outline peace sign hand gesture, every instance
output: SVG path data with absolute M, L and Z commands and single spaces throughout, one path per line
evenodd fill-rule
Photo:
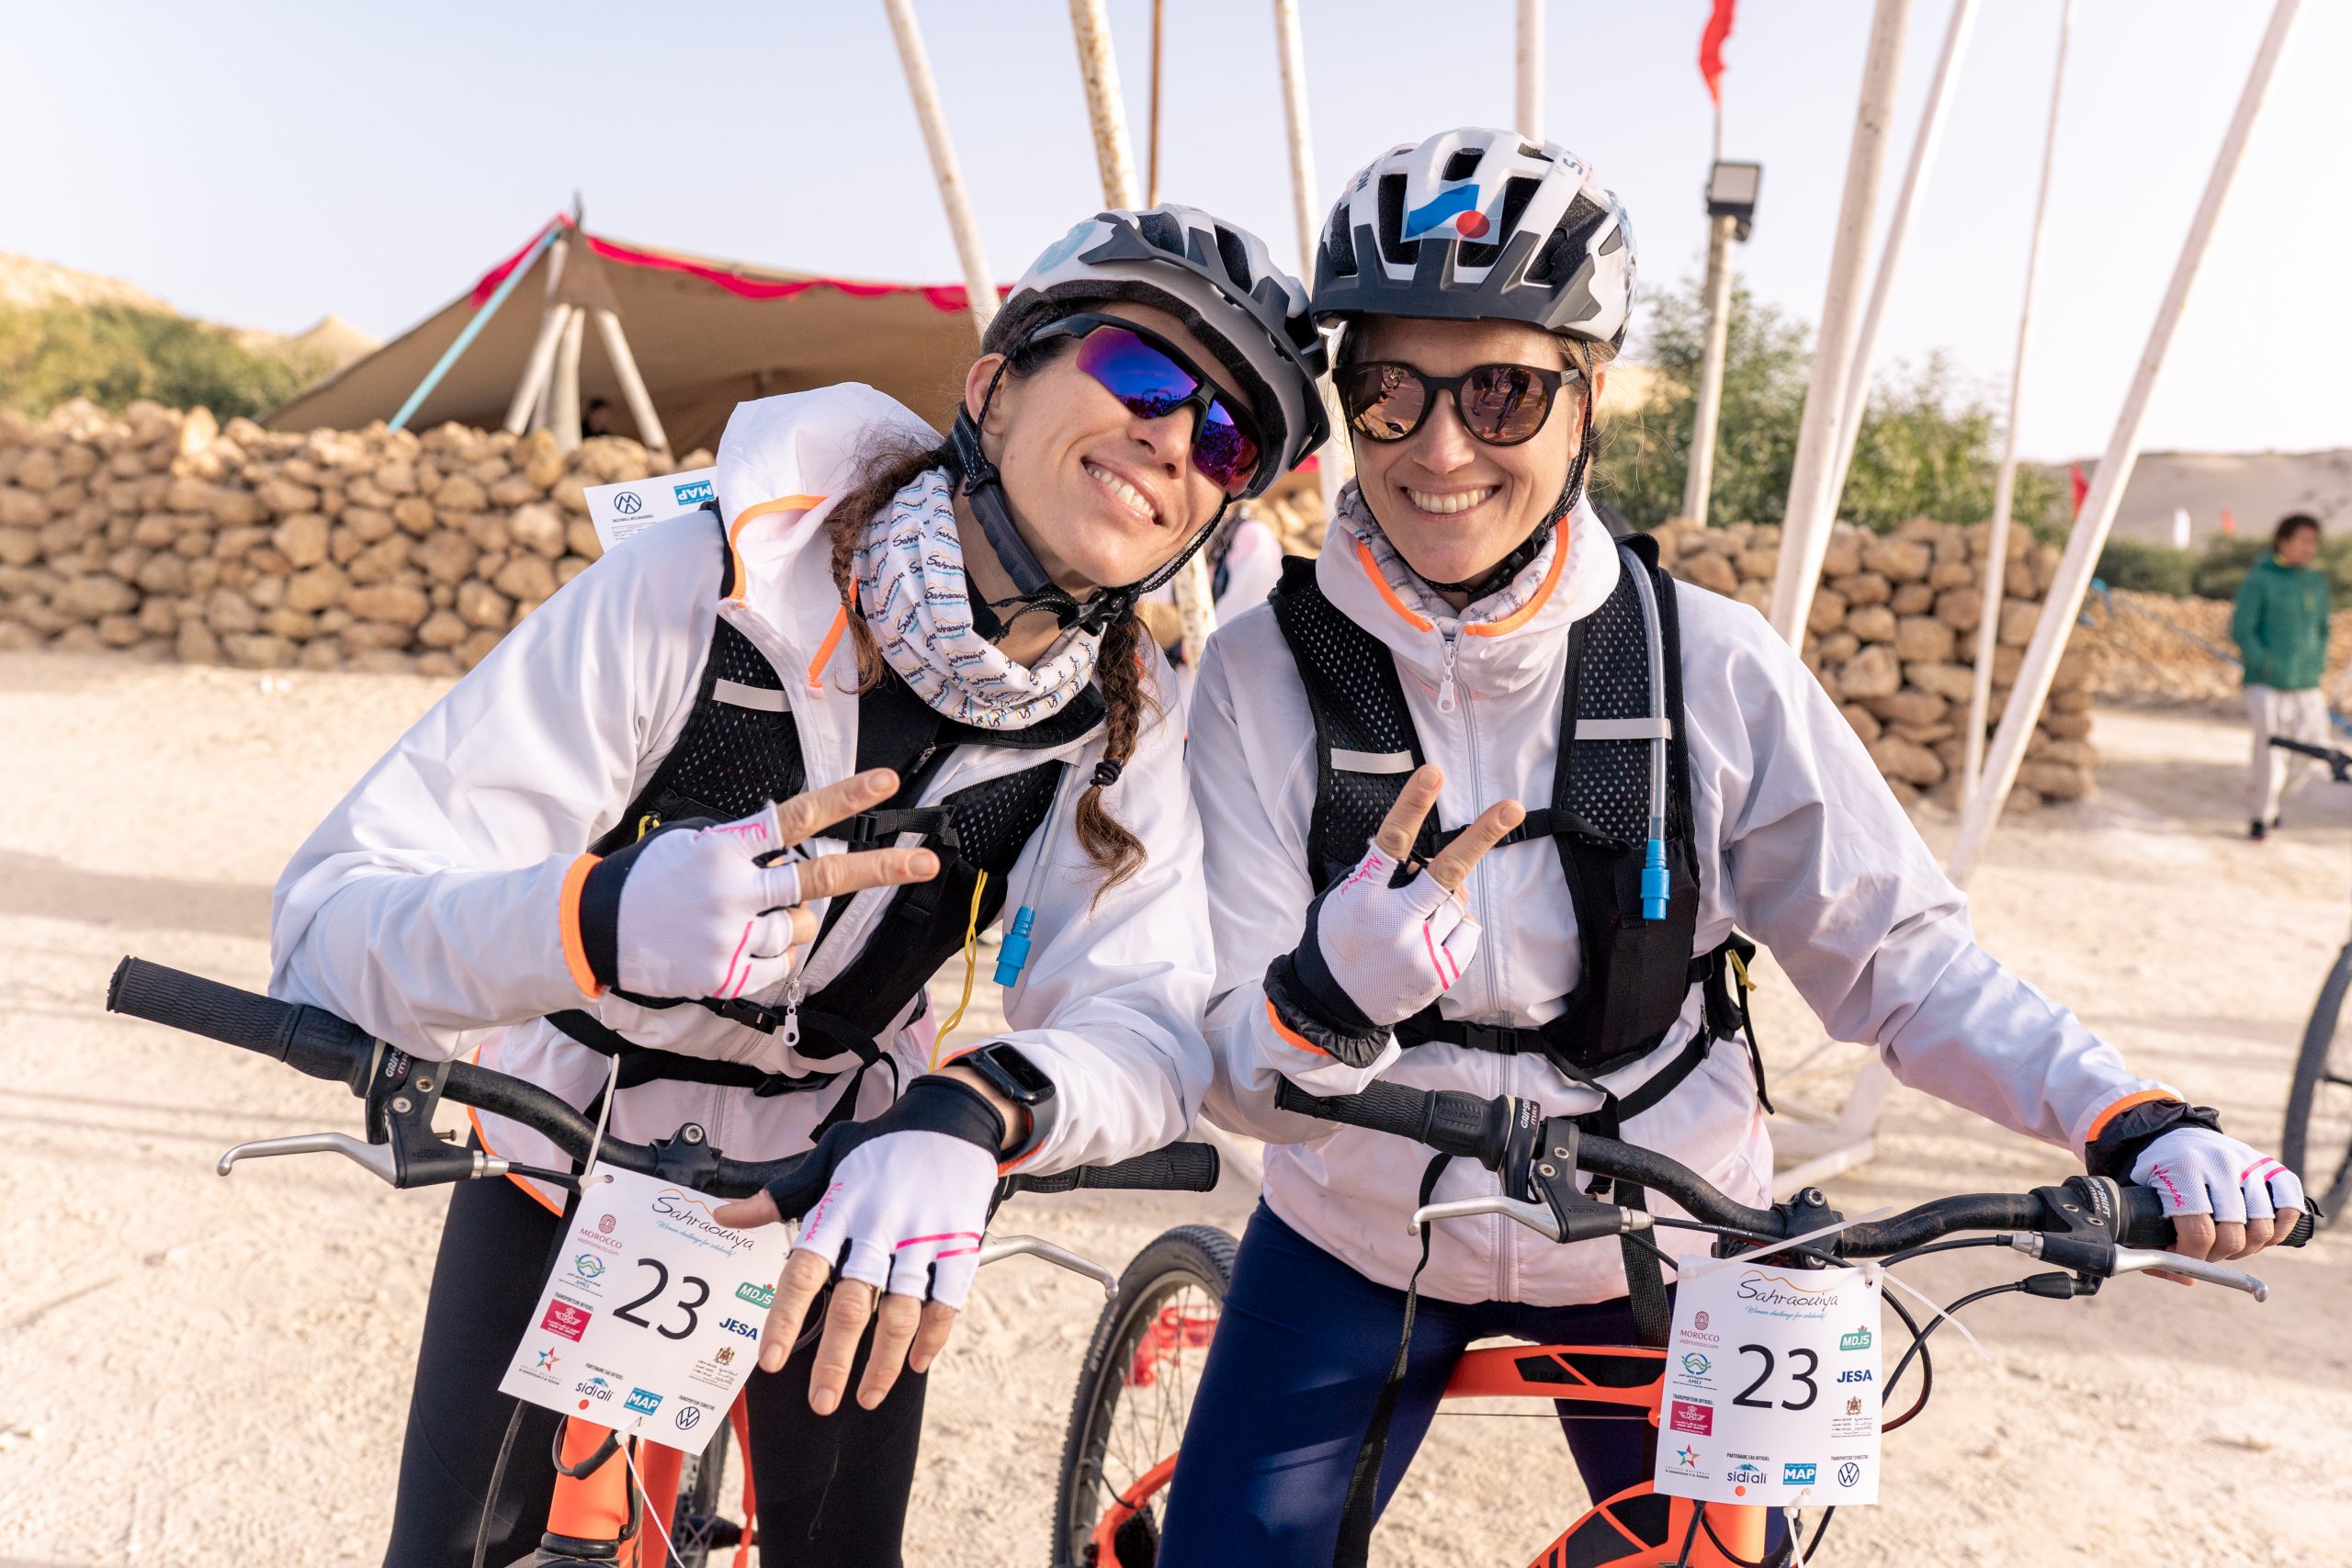
M 1393 1026 L 1431 1004 L 1459 978 L 1475 956 L 1482 929 L 1469 915 L 1460 892 L 1479 860 L 1525 818 L 1517 801 L 1497 802 L 1424 865 L 1411 862 L 1412 846 L 1444 783 L 1441 769 L 1426 763 L 1408 779 L 1359 863 L 1310 903 L 1302 942 L 1270 969 L 1267 993 L 1278 1010 L 1304 1016 L 1317 1047 L 1342 1058 L 1362 1054 L 1367 1066 Z

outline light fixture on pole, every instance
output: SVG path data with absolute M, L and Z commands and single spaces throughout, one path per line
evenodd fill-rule
M 1745 242 L 1749 235 L 1760 182 L 1760 164 L 1718 161 L 1713 166 L 1706 192 L 1710 233 L 1705 294 L 1708 324 L 1695 402 L 1692 432 L 1681 514 L 1703 526 L 1707 519 L 1727 342 L 1731 272 L 1727 249 L 1734 240 Z

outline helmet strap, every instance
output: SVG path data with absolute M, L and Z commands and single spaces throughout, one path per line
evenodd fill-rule
M 1594 441 L 1591 397 L 1582 399 L 1579 446 L 1556 502 L 1527 537 L 1491 568 L 1475 579 L 1451 582 L 1424 578 L 1424 581 L 1440 592 L 1465 593 L 1474 602 L 1503 587 L 1537 557 L 1553 538 L 1559 522 L 1569 513 L 1581 497 L 1588 461 Z

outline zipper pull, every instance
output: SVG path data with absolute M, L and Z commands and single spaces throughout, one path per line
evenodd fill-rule
M 783 1044 L 787 1051 L 797 1049 L 801 1037 L 798 1010 L 805 987 L 797 970 L 788 981 L 785 995 L 786 1017 L 783 1032 Z
M 1440 683 L 1438 690 L 1437 709 L 1440 714 L 1453 714 L 1458 707 L 1454 672 L 1459 649 L 1459 632 L 1443 635 L 1444 652 Z

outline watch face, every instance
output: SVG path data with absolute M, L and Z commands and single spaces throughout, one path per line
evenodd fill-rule
M 994 1078 L 1002 1079 L 1001 1086 L 1016 1100 L 1029 1102 L 1051 1094 L 1054 1087 L 1051 1080 L 1015 1047 L 1003 1043 L 989 1045 L 974 1055 L 975 1063 Z

